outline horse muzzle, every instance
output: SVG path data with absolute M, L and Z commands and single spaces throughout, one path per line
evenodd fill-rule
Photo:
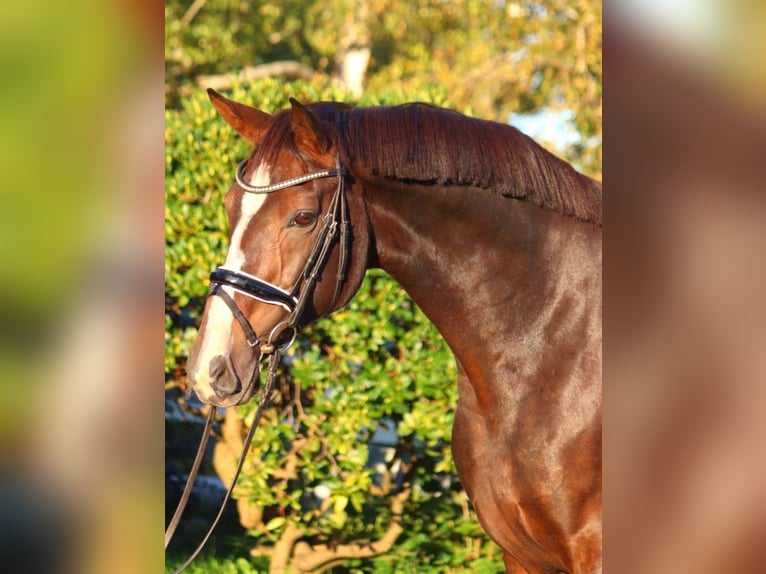
M 250 400 L 260 385 L 259 357 L 255 357 L 245 368 L 236 368 L 229 356 L 217 355 L 211 359 L 208 365 L 206 376 L 199 377 L 200 380 L 192 380 L 192 385 L 197 395 L 202 402 L 219 407 L 229 407 L 243 404 Z

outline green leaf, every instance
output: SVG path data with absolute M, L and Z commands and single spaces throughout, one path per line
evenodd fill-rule
M 344 512 L 348 504 L 349 500 L 348 496 L 342 495 L 336 495 L 333 506 L 333 511 L 336 513 L 340 513 Z
M 268 522 L 265 526 L 266 531 L 273 531 L 278 529 L 285 525 L 287 519 L 284 517 L 275 517 Z

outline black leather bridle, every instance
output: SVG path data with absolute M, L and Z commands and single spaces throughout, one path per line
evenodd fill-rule
M 220 266 L 211 273 L 211 296 L 221 297 L 244 331 L 249 345 L 260 350 L 259 364 L 253 378 L 258 376 L 260 361 L 267 356 L 271 356 L 265 388 L 261 396 L 251 427 L 245 440 L 236 470 L 217 515 L 202 541 L 193 553 L 173 574 L 178 574 L 193 561 L 205 545 L 220 519 L 237 481 L 256 428 L 265 409 L 271 404 L 278 366 L 282 355 L 294 342 L 307 304 L 327 262 L 334 243 L 338 238 L 340 251 L 334 296 L 327 312 L 332 311 L 339 300 L 345 281 L 350 250 L 349 219 L 345 186 L 346 171 L 336 157 L 336 168 L 314 172 L 267 186 L 253 186 L 242 180 L 247 160 L 240 163 L 236 173 L 237 184 L 248 193 L 271 193 L 321 178 L 338 177 L 338 186 L 322 219 L 322 225 L 306 262 L 291 290 L 287 291 L 267 281 L 244 272 Z M 261 302 L 282 307 L 289 312 L 288 318 L 272 328 L 265 343 L 261 341 L 233 298 L 224 289 L 224 285 Z M 215 410 L 212 406 L 208 413 L 202 439 L 180 501 L 165 533 L 165 549 L 169 545 L 189 498 L 211 430 Z M 289 333 L 288 338 L 283 337 L 285 332 Z
M 349 220 L 345 186 L 346 171 L 336 157 L 336 168 L 314 172 L 266 186 L 254 186 L 243 181 L 247 160 L 240 163 L 236 173 L 237 184 L 246 192 L 260 194 L 271 193 L 321 178 L 338 177 L 338 185 L 322 220 L 322 225 L 304 267 L 289 291 L 253 275 L 221 266 L 214 270 L 210 277 L 212 289 L 211 294 L 222 298 L 242 328 L 251 347 L 259 349 L 262 355 L 268 355 L 275 350 L 275 336 L 284 341 L 279 349 L 283 352 L 294 342 L 304 311 L 331 253 L 333 245 L 337 238 L 340 251 L 335 290 L 328 312 L 333 309 L 339 300 L 346 276 L 350 248 L 349 241 Z M 273 327 L 265 342 L 261 341 L 249 322 L 230 295 L 223 290 L 222 286 L 227 286 L 255 300 L 284 308 L 290 313 L 287 319 Z

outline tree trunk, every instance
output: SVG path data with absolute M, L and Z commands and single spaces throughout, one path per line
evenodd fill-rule
M 237 463 L 243 447 L 244 441 L 242 434 L 243 423 L 238 417 L 235 409 L 227 409 L 224 421 L 221 426 L 222 435 L 215 445 L 213 453 L 213 466 L 216 472 L 227 487 L 235 475 Z M 250 504 L 246 498 L 238 498 L 236 502 L 240 524 L 248 530 L 262 524 L 262 509 L 256 505 Z
M 341 34 L 337 55 L 337 60 L 341 77 L 346 87 L 354 96 L 358 97 L 362 95 L 364 88 L 364 81 L 371 54 L 371 41 L 368 23 L 370 11 L 367 0 L 355 0 L 352 5 L 353 9 L 347 11 Z

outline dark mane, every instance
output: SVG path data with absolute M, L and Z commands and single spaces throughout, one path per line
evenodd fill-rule
M 515 128 L 499 123 L 469 118 L 458 113 L 422 104 L 409 104 L 387 108 L 354 108 L 348 114 L 345 143 L 354 155 L 376 175 L 415 183 L 450 185 L 468 185 L 487 189 L 506 196 L 528 200 L 538 205 L 600 225 L 602 220 L 601 185 L 574 170 L 570 165 L 547 151 Z
M 307 106 L 318 116 L 336 128 L 342 156 L 358 161 L 368 167 L 373 175 L 410 183 L 467 186 L 483 188 L 505 196 L 526 200 L 543 207 L 598 225 L 602 225 L 602 201 L 601 184 L 581 174 L 566 162 L 553 155 L 514 127 L 494 122 L 470 118 L 456 112 L 419 103 L 390 107 L 357 108 L 343 104 L 318 103 Z M 273 149 L 279 145 L 295 146 L 288 134 L 289 121 L 277 121 L 262 145 L 261 150 Z

